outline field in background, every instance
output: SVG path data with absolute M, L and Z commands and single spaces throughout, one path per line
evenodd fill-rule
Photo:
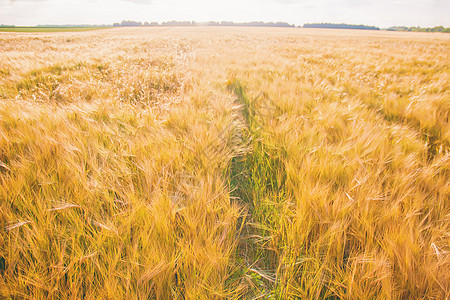
M 0 32 L 72 32 L 87 31 L 103 29 L 108 29 L 108 27 L 24 27 L 18 26 L 16 27 L 0 27 Z
M 0 296 L 5 298 L 188 299 L 447 299 L 450 294 L 450 185 L 449 70 L 450 36 L 442 34 L 297 29 L 184 27 L 180 28 L 125 28 L 77 33 L 0 34 Z

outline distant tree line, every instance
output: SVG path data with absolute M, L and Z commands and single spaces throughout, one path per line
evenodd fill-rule
M 111 27 L 111 25 L 105 24 L 62 24 L 58 25 L 52 24 L 41 24 L 39 25 L 34 26 L 37 27 L 52 28 L 71 27 Z
M 430 28 L 413 27 L 399 26 L 396 26 L 388 28 L 385 30 L 392 31 L 402 31 L 421 32 L 444 32 L 448 33 L 450 32 L 450 28 L 448 28 L 441 26 L 437 26 Z
M 124 26 L 141 26 L 143 25 L 142 22 L 131 21 L 129 20 L 125 20 L 120 23 L 114 23 L 113 26 L 115 27 L 122 26 L 126 27 Z
M 305 28 L 322 28 L 341 29 L 352 29 L 371 30 L 379 30 L 381 29 L 375 26 L 360 25 L 344 24 L 324 23 L 307 23 L 302 26 Z
M 283 22 L 250 22 L 238 23 L 226 21 L 217 22 L 215 21 L 206 22 L 184 21 L 171 21 L 159 23 L 157 22 L 148 23 L 150 22 L 143 22 L 145 23 L 134 21 L 125 20 L 121 22 L 112 24 L 115 27 L 140 26 L 237 26 L 260 27 L 294 27 L 296 26 Z
M 240 23 L 238 22 L 224 21 L 218 22 L 214 21 L 206 22 L 184 21 L 169 21 L 160 23 L 156 22 L 142 22 L 127 20 L 121 22 L 112 24 L 115 27 L 140 26 L 236 26 L 259 27 L 294 27 L 296 26 L 285 22 L 244 22 Z M 307 23 L 302 26 L 305 28 L 324 28 L 347 29 L 379 30 L 381 29 L 375 26 L 359 25 L 345 24 L 323 23 Z M 384 29 L 390 31 L 400 31 L 423 32 L 443 32 L 450 33 L 450 28 L 439 26 L 426 28 L 416 27 L 394 26 Z M 46 25 L 38 25 L 34 27 L 112 27 L 108 24 L 97 25 L 99 24 L 69 24 L 59 25 L 50 24 Z M 0 24 L 0 28 L 15 28 L 16 25 Z

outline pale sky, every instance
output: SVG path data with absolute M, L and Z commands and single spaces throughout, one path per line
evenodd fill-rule
M 381 27 L 387 27 L 397 25 L 429 27 L 440 25 L 450 28 L 450 0 L 228 0 L 224 1 L 216 0 L 192 0 L 188 1 L 178 0 L 0 0 L 0 24 L 27 25 L 50 24 L 110 24 L 124 20 L 158 22 L 174 20 L 181 21 L 233 21 L 237 22 L 258 21 L 282 21 L 297 25 L 314 22 L 324 22 L 375 25 Z

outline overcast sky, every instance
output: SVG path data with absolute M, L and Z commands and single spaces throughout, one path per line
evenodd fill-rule
M 373 25 L 383 27 L 399 25 L 428 27 L 442 25 L 450 28 L 450 0 L 191 0 L 187 1 L 179 0 L 0 0 L 0 24 L 26 25 L 49 24 L 111 24 L 122 20 L 155 21 L 159 22 L 172 20 L 219 21 L 283 21 L 299 25 L 311 22 L 325 22 Z

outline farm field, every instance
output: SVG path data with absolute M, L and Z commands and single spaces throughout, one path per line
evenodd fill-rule
M 81 32 L 29 33 L 0 33 L 0 298 L 15 299 L 447 299 L 450 295 L 450 123 L 450 34 L 342 30 L 218 27 L 160 27 L 156 28 L 120 28 Z
M 94 30 L 107 29 L 107 27 L 31 27 L 19 26 L 17 27 L 0 27 L 0 32 L 68 32 L 89 31 Z

